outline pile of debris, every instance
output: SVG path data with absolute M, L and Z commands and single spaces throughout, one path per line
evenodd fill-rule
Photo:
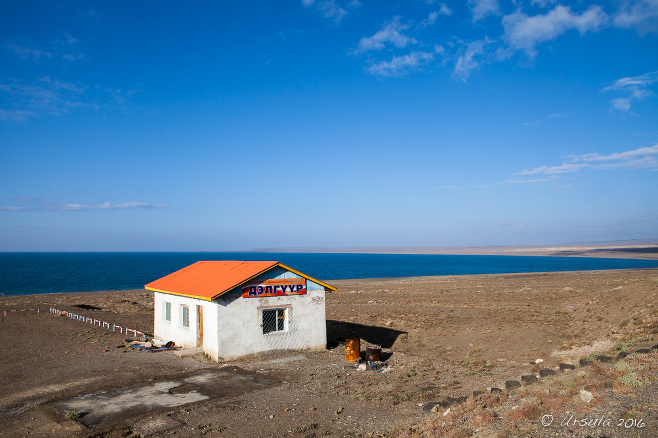
M 360 347 L 360 339 L 345 339 L 345 356 L 346 362 L 351 363 L 354 368 L 358 371 L 366 371 L 387 372 L 391 370 L 391 366 L 387 363 L 381 361 L 381 346 L 377 345 L 367 346 L 365 353 L 365 360 L 362 361 Z
M 356 368 L 357 371 L 373 371 L 381 373 L 385 373 L 391 370 L 392 368 L 388 363 L 379 361 L 366 361 L 366 362 L 358 364 Z
M 134 349 L 138 349 L 149 352 L 158 352 L 176 349 L 174 341 L 163 341 L 154 339 L 150 340 L 142 341 L 135 341 L 126 339 L 124 343 L 117 348 L 124 348 L 126 347 Z

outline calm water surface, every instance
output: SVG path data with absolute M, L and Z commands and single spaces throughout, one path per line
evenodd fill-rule
M 649 268 L 658 268 L 658 261 L 625 259 L 526 256 L 436 255 L 344 254 L 250 253 L 210 253 L 206 252 L 188 253 L 91 253 L 0 253 L 0 292 L 5 295 L 135 289 L 143 288 L 145 284 L 200 260 L 270 260 L 279 261 L 311 276 L 322 280 L 391 277 L 541 272 Z

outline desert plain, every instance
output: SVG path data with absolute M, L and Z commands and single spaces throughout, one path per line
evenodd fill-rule
M 131 348 L 126 335 L 49 312 L 54 308 L 150 333 L 153 329 L 153 295 L 147 290 L 135 290 L 0 297 L 0 436 L 107 437 L 137 436 L 138 425 L 154 419 L 169 419 L 174 426 L 148 436 L 268 437 L 385 436 L 510 437 L 514 436 L 641 437 L 658 436 L 658 348 L 652 349 L 658 342 L 658 269 L 427 277 L 328 281 L 339 289 L 326 298 L 328 349 L 321 351 L 284 351 L 217 364 L 200 354 L 182 356 L 173 351 L 150 353 Z M 104 425 L 85 425 L 84 411 L 72 413 L 57 408 L 57 403 L 84 395 L 179 377 L 192 376 L 207 370 L 232 371 L 249 383 L 259 378 L 264 384 L 235 385 L 213 398 L 151 411 L 125 410 Z M 360 338 L 363 352 L 368 345 L 381 345 L 385 371 L 360 370 L 345 361 L 345 338 Z M 521 382 L 520 388 L 507 389 L 508 380 Z M 38 309 L 30 311 L 3 314 L 3 310 Z

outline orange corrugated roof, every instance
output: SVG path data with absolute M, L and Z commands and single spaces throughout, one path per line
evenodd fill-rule
M 145 285 L 145 289 L 201 299 L 210 301 L 261 274 L 277 266 L 281 267 L 319 284 L 331 290 L 337 290 L 335 288 L 275 261 L 199 261 L 180 270 Z

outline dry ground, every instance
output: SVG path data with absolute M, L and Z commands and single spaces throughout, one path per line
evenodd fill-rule
M 280 384 L 227 398 L 211 400 L 163 412 L 183 424 L 154 436 L 518 436 L 658 436 L 658 415 L 655 401 L 657 353 L 630 356 L 622 363 L 594 364 L 547 382 L 522 388 L 512 394 L 470 400 L 424 417 L 422 405 L 448 397 L 470 396 L 472 391 L 495 387 L 504 388 L 505 381 L 539 370 L 535 359 L 543 359 L 542 368 L 616 349 L 632 350 L 658 343 L 658 269 L 646 270 L 433 277 L 330 281 L 340 290 L 327 296 L 329 350 L 317 352 L 290 352 L 232 362 L 235 366 L 275 378 Z M 0 297 L 0 310 L 39 308 L 42 312 L 0 313 L 0 436 L 128 436 L 134 419 L 100 430 L 90 430 L 53 409 L 49 402 L 108 389 L 222 366 L 202 357 L 176 357 L 172 352 L 146 353 L 120 348 L 126 336 L 48 313 L 49 306 L 144 331 L 152 331 L 152 297 L 147 290 Z M 361 337 L 363 351 L 368 343 L 379 344 L 392 368 L 388 373 L 362 372 L 345 366 L 342 340 L 347 337 Z M 614 418 L 636 418 L 636 424 L 630 428 L 540 426 L 542 415 L 561 416 L 568 410 L 584 417 L 601 411 Z M 592 403 L 577 402 L 581 386 L 595 394 Z M 646 427 L 637 427 L 641 417 Z

